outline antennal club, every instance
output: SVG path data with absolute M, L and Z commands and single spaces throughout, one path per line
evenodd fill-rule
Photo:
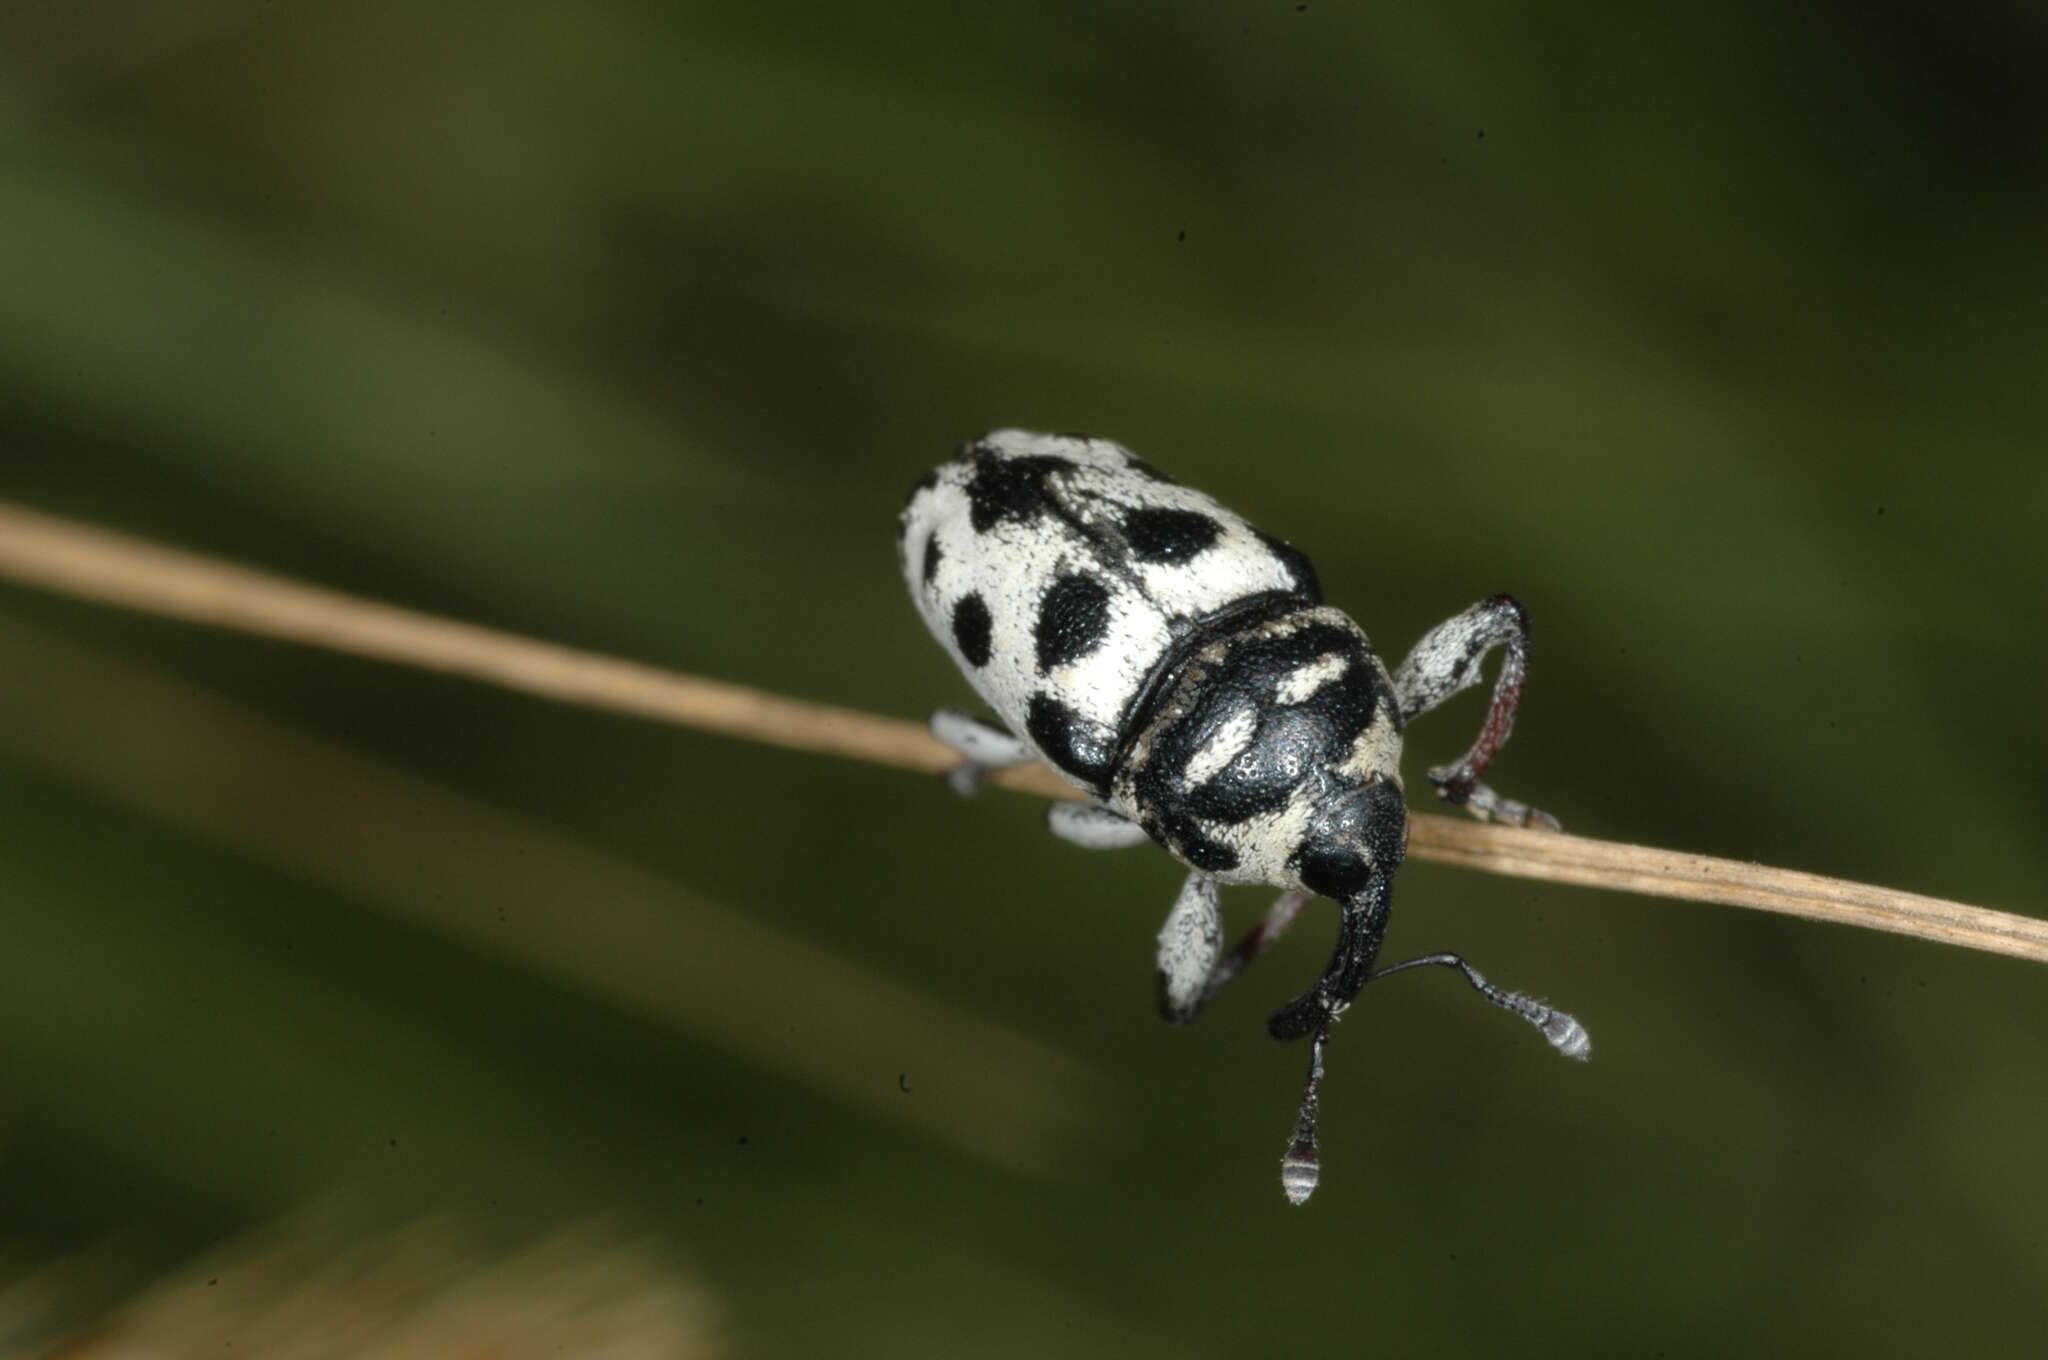
M 1537 1028 L 1556 1051 L 1568 1058 L 1584 1062 L 1590 1055 L 1590 1038 L 1583 1025 L 1568 1013 L 1547 1006 L 1523 994 L 1505 990 L 1489 982 L 1460 956 L 1454 953 L 1438 953 L 1408 960 L 1377 970 L 1371 974 L 1371 980 L 1377 980 L 1412 969 L 1429 966 L 1449 967 L 1458 970 L 1472 987 L 1489 1002 L 1522 1018 Z
M 1330 1029 L 1330 1021 L 1326 1020 L 1314 1035 L 1306 1084 L 1294 1136 L 1281 1164 L 1281 1184 L 1289 1203 L 1299 1207 L 1310 1198 L 1318 1184 L 1320 1164 L 1316 1136 L 1319 1090 L 1324 1071 L 1323 1056 Z

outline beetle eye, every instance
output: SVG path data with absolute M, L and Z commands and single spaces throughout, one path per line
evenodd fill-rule
M 1298 874 L 1303 885 L 1317 894 L 1341 900 L 1361 892 L 1371 877 L 1372 867 L 1353 845 L 1331 839 L 1318 838 L 1310 841 L 1298 855 Z
M 1325 804 L 1320 818 L 1291 861 L 1302 885 L 1321 895 L 1342 900 L 1365 890 L 1376 873 L 1391 875 L 1403 860 L 1406 840 L 1406 808 L 1399 789 L 1389 781 L 1377 780 L 1342 794 Z

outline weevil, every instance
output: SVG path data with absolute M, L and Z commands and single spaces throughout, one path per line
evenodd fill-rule
M 1049 808 L 1050 831 L 1083 848 L 1120 848 L 1155 840 L 1189 869 L 1157 940 L 1157 996 L 1165 1019 L 1184 1024 L 1291 926 L 1312 896 L 1332 898 L 1341 909 L 1336 949 L 1315 985 L 1269 1018 L 1274 1039 L 1311 1039 L 1307 1079 L 1280 1175 L 1289 1202 L 1304 1204 L 1318 1183 L 1317 1103 L 1331 1029 L 1368 982 L 1425 966 L 1453 968 L 1486 1000 L 1530 1022 L 1560 1054 L 1583 1061 L 1591 1053 L 1587 1032 L 1571 1015 L 1490 983 L 1456 953 L 1435 953 L 1375 968 L 1408 835 L 1399 759 L 1406 724 L 1480 681 L 1483 661 L 1505 649 L 1480 734 L 1460 760 L 1427 771 L 1439 796 L 1483 819 L 1555 829 L 1553 817 L 1493 791 L 1480 778 L 1508 738 L 1528 666 L 1529 618 L 1513 597 L 1495 594 L 1427 632 L 1391 674 L 1351 617 L 1326 604 L 1308 556 L 1103 438 L 997 430 L 972 441 L 915 485 L 899 518 L 899 561 L 917 610 L 999 722 L 942 708 L 930 727 L 962 760 L 948 778 L 966 793 L 989 771 L 1041 759 L 1085 796 Z M 1284 890 L 1255 928 L 1224 954 L 1218 885 L 1267 884 Z

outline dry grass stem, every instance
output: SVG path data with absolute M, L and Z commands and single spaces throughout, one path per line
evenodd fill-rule
M 362 599 L 0 502 L 0 576 L 76 598 L 465 677 L 554 700 L 785 747 L 929 773 L 946 770 L 955 758 L 918 723 L 765 693 L 748 687 L 681 674 Z M 1870 928 L 2048 963 L 2048 921 L 1868 885 L 1723 859 L 1418 813 L 1411 821 L 1411 856 L 1504 875 L 1750 908 Z M 994 783 L 1050 797 L 1078 796 L 1046 768 L 1034 767 L 1002 773 Z

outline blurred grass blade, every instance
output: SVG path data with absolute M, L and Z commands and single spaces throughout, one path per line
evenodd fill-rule
M 597 1354 L 658 1360 L 695 1360 L 725 1353 L 722 1312 L 706 1289 L 648 1243 L 627 1239 L 599 1223 L 570 1227 L 510 1251 L 485 1247 L 483 1235 L 449 1219 L 434 1219 L 364 1239 L 315 1214 L 280 1223 L 195 1258 L 109 1310 L 103 1300 L 119 1281 L 105 1250 L 53 1264 L 20 1281 L 0 1283 L 0 1356 L 161 1357 L 244 1354 L 279 1360 L 323 1360 L 374 1355 L 389 1360 L 458 1356 L 527 1357 Z
M 0 618 L 0 751 L 107 800 L 257 859 L 332 884 L 370 904 L 555 976 L 960 1151 L 1013 1172 L 1049 1177 L 1070 1167 L 1080 1138 L 1104 1116 L 1106 1084 L 1080 1060 L 671 884 L 664 879 L 551 829 L 489 807 L 165 677 Z M 914 1097 L 899 1089 L 899 1072 L 917 1073 Z

